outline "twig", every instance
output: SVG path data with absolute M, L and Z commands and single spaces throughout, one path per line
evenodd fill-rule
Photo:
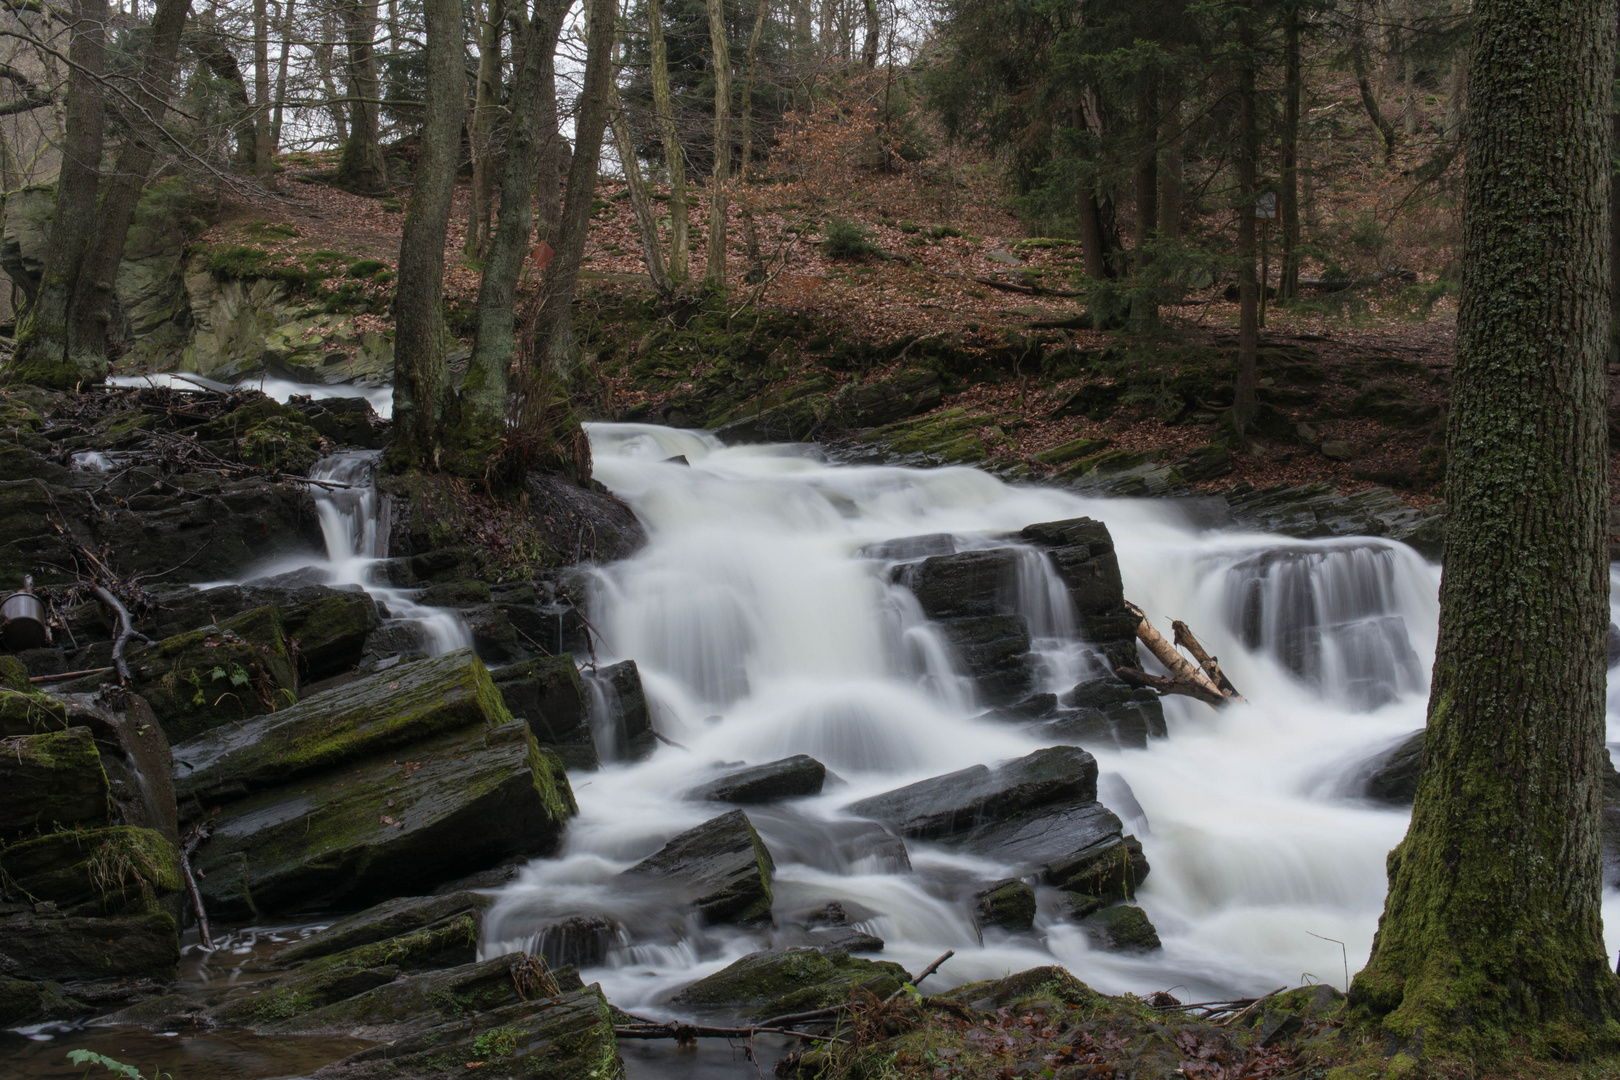
M 1252 1003 L 1242 1010 L 1216 1026 L 1223 1027 L 1229 1026 L 1246 1015 L 1264 1001 L 1287 989 L 1286 985 L 1256 999 Z
M 132 618 L 127 608 L 110 590 L 99 584 L 91 585 L 92 592 L 116 612 L 118 623 L 118 634 L 114 644 L 112 659 L 122 682 L 127 684 L 132 680 L 124 655 L 128 640 L 133 636 L 149 642 L 148 638 L 134 630 Z
M 1345 983 L 1345 990 L 1348 994 L 1350 987 L 1350 978 L 1348 974 L 1348 969 L 1347 950 L 1344 942 L 1338 939 L 1334 939 L 1308 931 L 1305 932 L 1309 935 L 1324 940 L 1339 944 L 1341 945 L 1341 950 L 1344 967 Z
M 849 1044 L 849 1040 L 836 1036 L 815 1034 L 789 1028 L 757 1027 L 728 1028 L 693 1025 L 677 1022 L 670 1022 L 666 1024 L 652 1024 L 614 1027 L 614 1034 L 620 1038 L 651 1040 L 671 1038 L 683 1043 L 697 1038 L 751 1038 L 758 1034 L 776 1034 L 791 1035 L 817 1041 Z
M 197 847 L 211 834 L 211 823 L 204 821 L 190 830 L 182 842 L 180 850 L 180 862 L 186 884 L 197 918 L 201 943 L 206 950 L 214 947 L 204 906 L 190 860 Z
M 63 673 L 30 677 L 29 682 L 33 684 L 39 684 L 104 673 L 115 670 L 112 666 L 92 669 L 88 669 Z
M 904 984 L 884 1000 L 885 1004 L 896 1000 L 905 990 L 907 985 L 914 989 L 919 983 L 938 970 L 941 965 L 954 956 L 954 950 L 949 950 L 932 962 L 908 983 Z
M 649 726 L 649 731 L 657 740 L 675 748 L 685 750 L 689 750 L 690 748 L 671 739 L 659 732 Z

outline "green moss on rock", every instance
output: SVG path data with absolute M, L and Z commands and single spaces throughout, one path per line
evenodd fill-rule
M 101 825 L 108 822 L 110 812 L 109 785 L 90 729 L 76 726 L 66 730 L 7 739 L 0 757 L 0 839 L 15 839 L 59 826 Z
M 8 893 L 26 901 L 50 901 L 69 913 L 119 914 L 155 910 L 160 899 L 183 888 L 178 852 L 162 835 L 151 829 L 119 826 L 97 829 L 82 829 L 51 833 L 0 848 L 0 879 Z
M 759 1019 L 847 1002 L 852 992 L 860 988 L 883 999 L 911 980 L 909 974 L 896 963 L 851 957 L 841 950 L 791 948 L 753 953 L 683 989 L 673 1000 L 675 1004 L 707 1008 L 728 1008 Z

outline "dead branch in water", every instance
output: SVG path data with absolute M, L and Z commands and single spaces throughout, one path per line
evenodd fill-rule
M 1136 636 L 1171 674 L 1168 678 L 1125 667 L 1116 668 L 1116 675 L 1129 684 L 1154 690 L 1161 695 L 1174 694 L 1192 697 L 1216 708 L 1244 700 L 1221 671 L 1217 660 L 1206 652 L 1182 622 L 1175 622 L 1176 643 L 1172 644 L 1154 627 L 1140 608 L 1127 601 L 1125 608 L 1138 619 Z M 1198 661 L 1196 665 L 1181 654 L 1175 645 L 1186 646 Z

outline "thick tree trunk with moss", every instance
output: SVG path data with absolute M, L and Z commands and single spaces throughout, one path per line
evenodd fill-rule
M 417 467 L 437 467 L 444 424 L 448 377 L 445 360 L 446 334 L 443 313 L 444 248 L 459 154 L 464 95 L 462 12 L 460 0 L 429 0 L 424 4 L 426 81 L 420 149 L 401 242 L 394 304 L 395 348 L 393 435 L 388 454 L 390 467 L 396 471 Z
M 684 282 L 687 276 L 689 241 L 687 191 L 684 154 L 678 139 L 673 117 L 666 44 L 662 24 L 662 6 L 659 0 L 647 0 L 649 44 L 655 115 L 659 126 L 670 182 L 671 243 L 668 264 L 671 277 L 678 284 Z
M 723 0 L 706 0 L 715 86 L 714 93 L 714 156 L 710 195 L 710 221 L 708 231 L 705 282 L 722 290 L 726 284 L 729 206 L 728 192 L 731 160 L 730 116 L 731 110 L 731 65 Z
M 379 194 L 386 190 L 388 181 L 386 165 L 379 142 L 380 87 L 374 46 L 377 17 L 376 0 L 344 0 L 340 8 L 348 51 L 346 70 L 350 97 L 348 137 L 344 143 L 337 173 L 339 182 L 361 194 Z
M 556 232 L 555 251 L 542 283 L 539 315 L 535 322 L 535 356 L 561 374 L 573 368 L 577 352 L 572 333 L 571 309 L 589 226 L 603 138 L 608 118 L 608 84 L 612 74 L 617 9 L 613 0 L 587 0 L 587 55 L 575 125 L 575 141 Z
M 1599 829 L 1608 609 L 1605 359 L 1608 333 L 1608 183 L 1616 14 L 1614 0 L 1478 0 L 1475 8 L 1466 145 L 1463 275 L 1448 439 L 1446 555 L 1423 771 L 1407 836 L 1389 858 L 1390 889 L 1369 963 L 1353 982 L 1352 1003 L 1395 1038 L 1426 1050 L 1491 1050 L 1524 1036 L 1532 1049 L 1564 1057 L 1620 1044 L 1620 988 L 1602 937 Z
M 536 0 L 532 16 L 520 19 L 514 32 L 514 53 L 516 59 L 499 207 L 490 239 L 476 307 L 473 352 L 460 394 L 460 420 L 449 436 L 443 468 L 460 475 L 482 476 L 502 433 L 507 415 L 508 375 L 516 353 L 514 335 L 517 290 L 530 250 L 537 168 L 547 143 L 555 141 L 555 49 L 569 0 Z M 548 176 L 552 201 L 556 199 L 555 167 Z M 548 185 L 547 174 L 541 173 L 539 184 Z M 545 206 L 546 192 L 541 190 L 541 205 Z
M 104 143 L 104 96 L 101 81 L 105 57 L 106 0 L 73 0 L 73 24 L 68 49 L 73 66 L 69 69 L 63 153 L 48 247 L 39 288 L 19 326 L 17 348 L 6 373 L 8 378 L 66 390 L 81 382 L 100 382 L 107 370 L 105 356 L 70 356 L 68 350 L 68 319 L 77 283 L 95 234 L 95 208 Z

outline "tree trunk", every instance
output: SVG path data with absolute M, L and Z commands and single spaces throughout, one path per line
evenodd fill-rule
M 387 190 L 387 172 L 379 141 L 379 108 L 380 90 L 374 47 L 376 20 L 376 0 L 344 0 L 341 7 L 348 50 L 347 77 L 351 100 L 349 110 L 349 136 L 345 143 L 337 172 L 339 182 L 362 194 L 379 194 Z
M 349 126 L 347 120 L 348 113 L 342 102 L 338 100 L 340 96 L 333 74 L 333 55 L 336 30 L 333 19 L 328 15 L 322 18 L 322 41 L 313 47 L 312 51 L 318 71 L 321 77 L 323 89 L 327 96 L 329 114 L 334 126 L 335 135 L 339 144 L 347 144 Z
M 254 175 L 264 181 L 271 176 L 273 160 L 270 102 L 269 37 L 269 17 L 266 0 L 253 0 L 255 87 L 254 130 Z
M 1182 122 L 1179 106 L 1168 109 L 1161 123 L 1160 141 L 1163 146 L 1159 172 L 1158 226 L 1161 235 L 1165 240 L 1175 242 L 1180 241 L 1184 198 L 1184 165 L 1182 153 Z M 1175 97 L 1178 103 L 1182 97 L 1177 85 Z
M 1460 44 L 1453 52 L 1445 126 L 1445 135 L 1448 140 L 1460 141 L 1462 134 L 1462 122 L 1466 106 L 1467 90 L 1468 51 L 1467 44 Z M 1468 18 L 1470 0 L 1452 0 L 1451 11 L 1454 18 L 1460 23 Z
M 462 6 L 459 0 L 426 0 L 424 5 L 426 82 L 419 154 L 401 241 L 394 305 L 395 351 L 392 440 L 388 454 L 391 469 L 437 468 L 446 417 L 448 377 L 445 361 L 445 327 L 443 313 L 444 250 L 458 161 L 465 92 Z
M 95 231 L 70 303 L 68 322 L 68 359 L 79 364 L 91 364 L 105 369 L 109 311 L 131 221 L 142 192 L 152 172 L 163 137 L 159 129 L 165 117 L 172 88 L 180 42 L 189 13 L 190 0 L 158 0 L 142 53 L 142 66 L 128 93 L 138 107 L 126 116 L 128 128 L 97 202 Z
M 206 13 L 196 21 L 200 24 L 190 41 L 191 49 L 199 61 L 213 76 L 226 84 L 226 92 L 230 102 L 229 125 L 235 140 L 233 164 L 241 170 L 254 169 L 256 162 L 254 108 L 247 89 L 245 78 L 238 63 L 210 14 Z
M 281 22 L 282 31 L 276 81 L 275 99 L 271 135 L 272 146 L 275 153 L 279 153 L 281 145 L 284 102 L 286 98 L 290 50 L 294 22 L 295 0 L 284 0 L 285 5 Z
M 1392 124 L 1383 114 L 1372 88 L 1368 68 L 1365 37 L 1361 27 L 1362 4 L 1358 1 L 1353 12 L 1353 26 L 1349 52 L 1362 104 L 1383 143 L 1385 163 L 1390 164 L 1396 148 L 1396 132 Z
M 1299 245 L 1300 240 L 1298 158 L 1302 88 L 1299 9 L 1297 3 L 1290 3 L 1285 13 L 1284 36 L 1284 82 L 1279 203 L 1282 250 L 1282 260 L 1278 293 L 1281 300 L 1290 301 L 1298 297 Z
M 678 139 L 673 117 L 670 82 L 660 0 L 647 0 L 649 42 L 655 116 L 661 135 L 670 182 L 671 245 L 668 265 L 671 278 L 678 284 L 686 280 L 688 273 L 689 229 L 684 155 Z
M 588 231 L 603 137 L 608 117 L 608 87 L 612 73 L 617 8 L 614 0 L 587 0 L 587 56 L 575 124 L 575 139 L 556 236 L 555 252 L 542 284 L 533 355 L 537 363 L 549 364 L 558 374 L 567 374 L 578 358 L 572 330 L 571 308 Z
M 751 284 L 764 279 L 765 271 L 760 251 L 748 187 L 753 149 L 752 104 L 756 78 L 758 53 L 768 10 L 768 0 L 756 0 L 756 15 L 745 58 L 745 81 L 742 96 L 740 176 L 742 183 L 743 196 L 740 201 L 740 215 L 742 220 L 747 256 L 750 268 L 745 277 Z
M 1257 412 L 1258 284 L 1256 272 L 1256 205 L 1258 197 L 1257 170 L 1259 154 L 1259 137 L 1257 115 L 1257 61 L 1252 9 L 1245 6 L 1238 11 L 1241 58 L 1239 72 L 1239 143 L 1236 162 L 1239 181 L 1238 233 L 1240 328 L 1234 387 L 1233 423 L 1238 436 L 1245 435 Z
M 1158 105 L 1154 77 L 1150 72 L 1139 75 L 1136 127 L 1138 145 L 1134 171 L 1134 195 L 1136 207 L 1136 246 L 1134 266 L 1137 287 L 1131 295 L 1131 324 L 1134 331 L 1141 332 L 1152 329 L 1158 322 L 1158 305 L 1146 277 L 1151 261 L 1151 247 L 1158 233 Z
M 667 297 L 673 294 L 673 286 L 666 267 L 650 190 L 641 171 L 632 136 L 621 101 L 611 81 L 609 85 L 611 117 L 610 122 L 636 219 L 638 234 L 642 244 L 644 261 L 655 289 L 662 296 Z
M 67 329 L 70 305 L 95 232 L 95 208 L 104 142 L 104 93 L 101 79 L 105 66 L 106 0 L 73 0 L 68 56 L 72 64 L 68 73 L 63 154 L 48 244 L 38 294 L 29 298 L 28 308 L 18 326 L 17 347 L 6 372 L 8 379 L 59 389 L 70 389 L 81 383 L 98 383 L 106 376 L 106 358 L 69 356 Z
M 722 290 L 726 284 L 728 232 L 728 193 L 731 157 L 730 120 L 731 100 L 731 65 L 724 13 L 723 0 L 706 0 L 715 83 L 714 98 L 714 156 L 710 195 L 710 218 L 707 241 L 706 283 Z
M 487 5 L 475 4 L 473 10 L 480 15 L 480 55 L 474 89 L 474 100 L 468 128 L 472 170 L 467 227 L 464 252 L 475 257 L 483 255 L 488 245 L 495 180 L 493 153 L 493 137 L 500 106 L 502 59 L 501 41 L 505 15 L 503 0 L 489 0 Z
M 1425 1052 L 1500 1051 L 1510 1039 L 1572 1056 L 1613 1050 L 1620 992 L 1602 936 L 1600 848 L 1609 580 L 1605 374 L 1610 143 L 1616 14 L 1614 0 L 1477 0 L 1466 140 L 1462 283 L 1448 436 L 1446 550 L 1424 760 L 1408 833 L 1388 859 L 1389 891 L 1370 959 L 1353 983 L 1351 1001 L 1392 1039 Z
M 877 62 L 881 32 L 881 21 L 877 0 L 864 0 L 866 26 L 862 54 L 862 64 L 868 70 L 874 70 Z

